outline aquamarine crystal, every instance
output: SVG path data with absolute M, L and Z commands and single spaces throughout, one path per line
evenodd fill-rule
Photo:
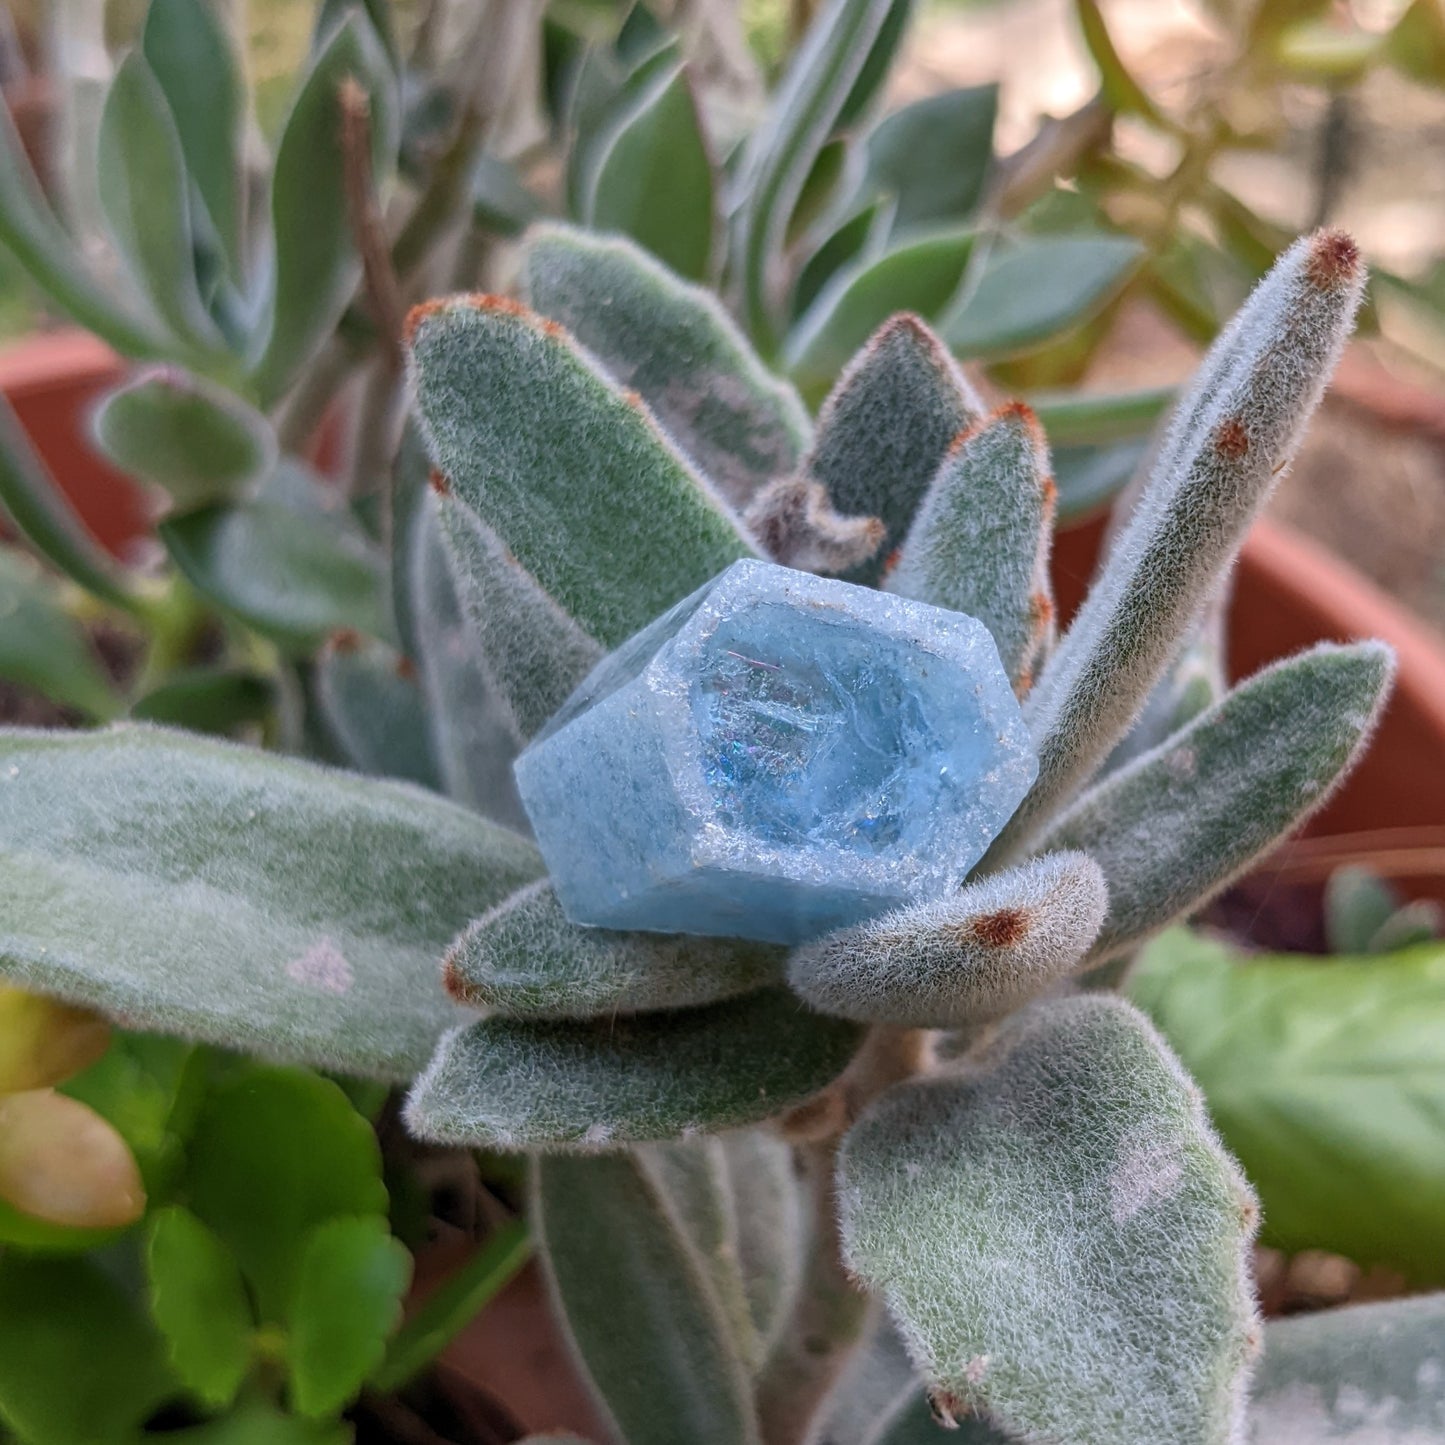
M 520 793 L 565 911 L 577 924 L 797 942 L 957 886 L 1016 808 L 1036 775 L 1037 760 L 991 636 L 974 618 L 846 583 L 750 559 L 736 563 L 598 664 L 515 764 Z

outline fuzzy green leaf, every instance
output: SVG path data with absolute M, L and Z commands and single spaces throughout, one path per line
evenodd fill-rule
M 807 397 L 820 398 L 855 353 L 890 316 L 905 309 L 931 320 L 940 314 L 961 283 L 976 241 L 972 230 L 951 230 L 903 241 L 879 257 L 866 255 L 852 265 L 839 269 L 789 335 L 786 356 L 789 373 Z
M 194 1214 L 178 1204 L 160 1210 L 151 1221 L 145 1257 L 151 1312 L 168 1345 L 172 1367 L 186 1388 L 211 1409 L 221 1409 L 232 1403 L 251 1364 L 253 1315 L 241 1270 L 221 1240 Z
M 1193 393 L 1184 399 L 1140 501 L 1111 552 L 1111 562 L 1092 589 L 1029 699 L 1026 713 L 1039 747 L 1040 771 L 1033 788 L 990 853 L 991 862 L 1005 857 L 1092 775 L 1125 731 L 1181 644 L 1186 627 L 1213 594 L 1278 473 L 1288 464 L 1352 326 L 1364 275 L 1354 243 L 1341 233 L 1324 231 L 1295 243 L 1206 357 Z
M 446 985 L 458 1001 L 518 1018 L 557 1019 L 686 1007 L 713 1002 L 779 981 L 783 955 L 780 948 L 738 940 L 623 932 L 579 926 L 568 920 L 550 884 L 543 880 L 517 893 L 471 924 L 452 945 L 446 957 Z
M 1124 952 L 1170 922 L 1199 906 L 1323 803 L 1360 752 L 1383 705 L 1393 671 L 1393 656 L 1382 643 L 1342 647 L 1326 644 L 1265 669 L 1173 737 L 1089 790 L 1046 834 L 1041 847 L 1082 849 L 1098 862 L 1109 885 L 1109 913 L 1091 956 L 1098 961 Z
M 475 513 L 451 495 L 438 498 L 437 513 L 456 590 L 470 628 L 470 638 L 521 739 L 531 738 L 540 729 L 604 655 L 601 648 L 547 595 Z
M 81 1441 L 125 1440 L 177 1385 L 165 1364 L 164 1345 L 145 1315 L 98 1263 L 88 1260 L 49 1261 L 29 1258 L 11 1249 L 0 1257 L 0 1420 L 28 1445 L 75 1445 Z
M 434 455 L 457 499 L 476 511 L 552 598 L 604 647 L 615 647 L 751 549 L 732 518 L 664 436 L 641 400 L 616 389 L 557 327 L 507 301 L 457 299 L 417 313 L 410 346 L 417 399 Z
M 288 1315 L 290 1337 L 287 1352 L 293 1404 L 302 1415 L 325 1418 L 338 1412 L 359 1392 L 363 1381 L 384 1355 L 387 1339 L 401 1321 L 402 1297 L 410 1281 L 413 1261 L 405 1246 L 391 1235 L 385 1216 L 336 1218 L 318 1226 L 309 1236 L 300 1259 Z
M 317 661 L 315 676 L 316 697 L 321 718 L 349 766 L 374 776 L 397 778 L 439 790 L 441 785 L 438 764 L 431 745 L 430 724 L 422 691 L 408 662 L 386 644 L 345 634 L 332 639 Z
M 918 506 L 955 437 L 982 417 L 984 408 L 934 334 L 915 317 L 899 315 L 881 327 L 835 385 L 819 416 L 817 438 L 803 469 L 825 487 L 838 513 L 879 517 L 886 529 L 886 538 L 874 560 L 846 574 L 846 580 L 876 585 L 891 551 L 902 543 Z
M 360 527 L 346 513 L 304 514 L 271 502 L 257 501 L 234 506 L 211 506 L 167 519 L 158 529 L 174 561 L 190 582 L 208 598 L 291 652 L 308 653 L 333 631 L 352 629 L 387 638 L 393 633 L 380 558 Z
M 733 191 L 738 200 L 736 250 L 749 329 L 770 345 L 777 303 L 778 263 L 786 230 L 820 150 L 828 141 L 865 74 L 873 47 L 887 33 L 895 38 L 911 7 L 893 0 L 834 0 L 818 12 L 792 59 L 763 121 L 753 132 L 737 170 Z
M 271 1324 L 288 1320 L 314 1229 L 338 1217 L 384 1217 L 388 1195 L 382 1182 L 380 1149 L 371 1128 L 334 1082 L 299 1069 L 251 1065 L 236 1070 L 208 1093 L 189 1146 L 187 1180 L 193 1210 L 231 1250 L 253 1289 L 261 1318 Z
M 838 932 L 794 951 L 788 962 L 788 983 L 813 1006 L 832 1015 L 910 1027 L 952 1028 L 995 1019 L 1040 993 L 1079 965 L 1103 922 L 1108 894 L 1098 865 L 1081 853 L 1052 853 L 990 877 L 941 899 L 914 905 Z
M 1273 1321 L 1265 1329 L 1263 1358 L 1256 1374 L 1247 1437 L 1249 1445 L 1313 1445 L 1331 1441 L 1341 1445 L 1426 1445 L 1445 1438 L 1445 1374 L 1440 1365 L 1441 1342 L 1445 1335 L 1445 1294 L 1353 1306 Z
M 682 282 L 628 242 L 551 225 L 534 231 L 525 248 L 525 274 L 530 301 L 541 313 L 562 323 L 601 362 L 618 386 L 638 391 L 663 429 L 725 498 L 739 507 L 764 483 L 793 471 L 811 438 L 811 425 L 799 398 L 788 383 L 768 372 L 712 292 Z
M 685 70 L 680 67 L 657 77 L 616 121 L 601 150 L 586 201 L 586 221 L 594 229 L 628 235 L 680 275 L 698 281 L 710 275 L 717 224 L 713 167 L 695 98 Z
M 142 51 L 163 92 L 174 120 L 186 167 L 224 249 L 233 275 L 240 278 L 244 271 L 240 150 L 246 100 L 243 80 L 231 42 L 209 0 L 150 0 L 141 36 Z
M 961 356 L 993 359 L 1026 351 L 1050 341 L 1095 315 L 1115 296 L 1144 257 L 1143 247 L 1124 236 L 1030 236 L 1010 245 L 996 245 L 980 278 L 956 312 L 939 326 L 945 341 Z
M 132 51 L 122 62 L 107 94 L 100 124 L 97 165 L 99 196 L 108 226 L 136 284 L 179 338 L 206 346 L 219 346 L 220 338 L 204 307 L 196 277 L 189 183 L 179 136 L 161 87 L 140 52 Z
M 853 1024 L 810 1014 L 786 991 L 769 990 L 701 1008 L 586 1022 L 552 1022 L 489 1018 L 444 1037 L 430 1067 L 416 1082 L 406 1108 L 407 1121 L 417 1135 L 442 1142 L 509 1149 L 534 1148 L 593 1149 L 682 1137 L 754 1123 L 781 1113 L 829 1084 L 849 1061 L 860 1032 Z
M 437 1036 L 456 1015 L 439 984 L 437 959 L 456 930 L 542 871 L 536 852 L 524 839 L 425 793 L 177 733 L 129 726 L 95 735 L 0 732 L 0 850 L 8 900 L 0 928 L 0 973 L 14 983 L 123 1016 L 131 1026 L 188 1035 L 350 1071 L 405 1078 L 425 1060 Z
M 350 296 L 358 269 L 345 191 L 341 128 L 340 87 L 349 76 L 362 87 L 369 100 L 372 172 L 379 185 L 392 170 L 398 121 L 393 73 L 373 27 L 364 17 L 350 15 L 330 36 L 303 81 L 281 135 L 273 175 L 270 201 L 274 276 L 269 327 L 263 349 L 253 368 L 253 384 L 264 406 L 276 401 L 332 330 Z
M 177 367 L 144 372 L 107 394 L 94 417 L 94 432 L 100 451 L 120 470 L 164 488 L 183 509 L 225 499 L 270 470 L 276 459 L 276 439 L 267 420 L 235 394 Z
M 36 690 L 56 703 L 76 709 L 91 719 L 106 720 L 114 716 L 120 703 L 85 634 L 63 606 L 59 586 L 27 556 L 9 548 L 0 548 L 0 679 Z
M 632 1445 L 757 1445 L 759 1437 L 744 1366 L 696 1252 L 684 1237 L 651 1177 L 636 1156 L 620 1153 L 597 1158 L 543 1157 L 534 1166 L 533 1213 L 554 1302 L 593 1386 L 622 1437 Z M 617 1328 L 621 1311 L 628 1327 Z
M 926 493 L 885 583 L 890 591 L 975 617 L 989 627 L 1006 672 L 1016 685 L 1030 676 L 1040 650 L 1052 633 L 1053 603 L 1047 567 L 1052 538 L 1053 493 L 1046 441 L 1030 410 L 1013 404 L 956 438 Z
M 1211 1131 L 1197 1091 L 1147 1021 L 1122 1000 L 1096 995 L 1038 1002 L 1010 1017 L 959 1075 L 901 1084 L 882 1095 L 847 1136 L 839 1161 L 840 1210 L 846 1261 L 864 1283 L 882 1292 L 943 1415 L 980 1411 L 1011 1435 L 1052 1445 L 1224 1444 L 1235 1438 L 1255 1322 L 1246 1267 L 1258 1210 L 1242 1177 Z
M 1212 1117 L 1260 1191 L 1268 1240 L 1290 1251 L 1318 1247 L 1345 1254 L 1363 1264 L 1387 1263 L 1423 1283 L 1445 1284 L 1445 1031 L 1445 950 L 1437 942 L 1387 956 L 1325 960 L 1286 956 L 1238 957 L 1212 940 L 1175 929 L 1147 947 L 1129 981 L 1130 996 L 1153 1017 L 1205 1091 Z

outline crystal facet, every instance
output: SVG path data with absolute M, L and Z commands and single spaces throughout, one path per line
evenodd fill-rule
M 1034 779 L 1038 762 L 991 636 L 974 618 L 846 583 L 750 559 L 736 563 L 600 662 L 516 762 L 518 787 L 563 906 L 573 922 L 614 928 L 729 935 L 791 944 L 957 886 L 1010 816 Z

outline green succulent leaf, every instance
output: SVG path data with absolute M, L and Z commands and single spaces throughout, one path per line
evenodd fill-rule
M 808 1219 L 790 1145 L 764 1127 L 730 1132 L 719 1137 L 732 1205 L 738 1267 L 761 1357 L 765 1359 L 785 1328 L 800 1286 Z
M 968 292 L 955 312 L 939 324 L 945 341 L 959 356 L 997 359 L 1039 347 L 1095 316 L 1117 294 L 1144 258 L 1143 248 L 1130 238 L 1104 235 L 1034 236 L 995 245 L 975 286 Z
M 554 1303 L 596 1392 L 621 1435 L 634 1445 L 750 1445 L 760 1442 L 745 1367 L 696 1251 L 684 1236 L 651 1176 L 636 1155 L 617 1153 L 595 1158 L 559 1156 L 538 1158 L 534 1168 L 533 1214 Z M 618 1329 L 618 1308 L 626 1309 L 627 1329 Z
M 101 453 L 122 471 L 163 488 L 181 508 L 188 508 L 225 500 L 272 469 L 277 455 L 276 439 L 267 420 L 235 394 L 178 367 L 143 372 L 106 395 L 94 417 L 94 433 Z
M 1101 445 L 1056 446 L 1053 453 L 1054 476 L 1058 491 L 1056 528 L 1061 529 L 1092 519 L 1107 510 L 1135 476 L 1149 453 L 1149 444 L 1146 437 Z
M 1053 489 L 1046 441 L 1031 411 L 1015 403 L 956 437 L 931 483 L 884 583 L 888 590 L 977 618 L 989 628 L 1005 670 L 1016 687 L 1028 679 L 1045 642 L 1051 638 L 1054 610 L 1047 566 L 1052 539 Z
M 1445 1283 L 1445 1160 L 1441 1120 L 1445 1115 L 1445 951 L 1435 942 L 1390 955 L 1329 959 L 1269 955 L 1238 958 L 1222 945 L 1180 929 L 1167 933 L 1146 948 L 1128 982 L 1129 995 L 1155 1020 L 1203 1088 L 1214 1120 L 1258 1189 L 1265 1213 L 1267 1241 L 1292 1252 L 1306 1248 L 1332 1249 L 1366 1265 L 1378 1262 L 1397 1267 L 1418 1283 Z
M 1109 895 L 1099 866 L 1082 853 L 1056 852 L 984 879 L 943 898 L 895 911 L 794 950 L 788 965 L 788 983 L 811 1005 L 831 1015 L 909 1027 L 954 1028 L 998 1018 L 1048 988 L 1081 963 L 1102 924 Z
M 303 80 L 281 136 L 274 166 L 270 201 L 274 278 L 268 331 L 252 372 L 252 383 L 263 405 L 274 403 L 331 332 L 351 295 L 358 269 L 345 190 L 341 129 L 340 88 L 349 77 L 363 88 L 369 101 L 372 172 L 379 186 L 391 172 L 397 144 L 398 108 L 391 66 L 372 26 L 364 17 L 351 14 L 330 34 Z
M 0 679 L 36 690 L 54 702 L 75 709 L 91 720 L 109 720 L 119 709 L 119 701 L 84 632 L 66 610 L 59 585 L 22 552 L 0 546 Z
M 882 1293 L 943 1417 L 979 1412 L 1013 1437 L 1056 1445 L 1225 1444 L 1234 1439 L 1256 1320 L 1246 1265 L 1258 1211 L 1239 1171 L 1214 1137 L 1197 1092 L 1160 1038 L 1136 1010 L 1117 998 L 1093 995 L 1041 1001 L 1013 1015 L 958 1074 L 900 1084 L 882 1095 L 847 1136 L 839 1160 L 839 1204 L 846 1263 L 864 1284 Z
M 288 1360 L 292 1401 L 300 1414 L 318 1419 L 334 1415 L 357 1395 L 366 1377 L 383 1359 L 387 1340 L 402 1320 L 402 1297 L 411 1279 L 412 1259 L 405 1246 L 391 1235 L 384 1215 L 335 1218 L 317 1226 L 307 1238 L 299 1262 L 289 1312 Z
M 259 723 L 268 717 L 277 700 L 274 679 L 253 672 L 225 667 L 204 666 L 181 671 L 136 701 L 128 712 L 131 719 L 227 737 L 245 725 Z
M 721 1000 L 778 982 L 784 953 L 777 947 L 739 940 L 626 932 L 579 926 L 568 920 L 550 884 L 543 880 L 522 890 L 474 922 L 454 941 L 446 957 L 446 986 L 459 1001 L 516 1018 L 571 1019 L 693 1006 Z
M 1043 837 L 1042 848 L 1080 848 L 1096 860 L 1109 883 L 1109 912 L 1090 957 L 1100 960 L 1120 954 L 1208 899 L 1320 805 L 1362 750 L 1388 692 L 1394 657 L 1383 644 L 1367 643 L 1343 647 L 1325 644 L 1265 669 L 1197 718 L 1190 726 L 1087 791 Z
M 1066 391 L 1037 393 L 1029 396 L 1029 404 L 1054 446 L 1099 446 L 1149 435 L 1177 398 L 1177 387 L 1158 387 L 1119 392 Z
M 254 1320 L 245 1281 L 236 1262 L 222 1241 L 195 1215 L 180 1205 L 169 1205 L 151 1218 L 147 1240 L 146 1267 L 151 1313 L 168 1346 L 171 1365 L 183 1385 L 209 1409 L 223 1409 L 232 1403 L 251 1365 Z
M 349 1423 L 309 1421 L 292 1414 L 284 1414 L 273 1405 L 259 1400 L 247 1400 L 225 1415 L 195 1427 L 167 1432 L 167 1445 L 352 1445 L 354 1433 Z
M 764 483 L 793 471 L 811 439 L 811 425 L 800 399 L 788 383 L 769 373 L 712 292 L 682 282 L 631 243 L 558 226 L 536 228 L 526 244 L 524 263 L 529 299 L 539 312 L 562 323 L 601 363 L 618 386 L 639 392 L 665 432 L 726 499 L 740 507 Z
M 590 227 L 631 237 L 679 275 L 700 281 L 712 271 L 717 222 L 714 171 L 695 96 L 686 71 L 680 67 L 659 75 L 620 116 L 602 146 L 586 201 L 585 216 Z
M 244 84 L 231 40 L 209 0 L 150 0 L 141 34 L 142 53 L 161 88 L 173 118 L 187 170 L 225 252 L 233 277 L 244 275 L 242 174 L 240 155 L 246 100 Z
M 1305 423 L 1318 402 L 1352 325 L 1364 275 L 1354 243 L 1340 232 L 1323 231 L 1300 241 L 1286 253 L 1208 354 L 1190 394 L 1182 399 L 1139 503 L 1111 552 L 1111 563 L 1098 579 L 1027 701 L 1026 714 L 1039 747 L 1040 771 L 1034 787 L 990 852 L 990 863 L 1005 858 L 1094 773 L 1124 733 L 1182 643 L 1187 628 L 1216 589 L 1278 474 L 1290 461 Z
M 828 1084 L 848 1062 L 860 1034 L 855 1024 L 811 1014 L 783 990 L 766 990 L 702 1008 L 584 1022 L 486 1019 L 444 1037 L 430 1067 L 414 1086 L 405 1111 L 408 1123 L 419 1136 L 440 1142 L 499 1148 L 594 1149 L 691 1136 L 755 1123 L 783 1112 Z
M 382 1182 L 380 1150 L 369 1122 L 355 1110 L 338 1084 L 301 1069 L 251 1065 L 237 1069 L 211 1090 L 198 1117 L 189 1148 L 187 1178 L 192 1210 L 229 1248 L 251 1286 L 263 1321 L 286 1324 L 296 1303 L 314 1230 L 332 1220 L 357 1216 L 384 1221 L 388 1195 Z
M 315 690 L 321 718 L 349 766 L 367 774 L 414 782 L 439 791 L 441 777 L 431 741 L 426 702 L 411 664 L 387 644 L 345 633 L 332 638 L 316 663 Z
M 386 638 L 393 632 L 380 555 L 357 523 L 346 512 L 303 513 L 267 500 L 208 507 L 166 519 L 158 530 L 179 570 L 204 595 L 289 651 L 308 654 L 334 631 L 351 629 Z
M 433 452 L 453 494 L 491 527 L 544 590 L 602 646 L 613 648 L 751 549 L 731 517 L 665 437 L 640 399 L 617 390 L 557 327 L 505 300 L 456 299 L 417 313 L 410 346 L 418 404 Z
M 920 503 L 955 437 L 982 418 L 985 409 L 934 334 L 917 318 L 904 314 L 893 318 L 877 331 L 838 381 L 819 415 L 817 438 L 803 468 L 825 488 L 836 510 L 845 515 L 876 516 L 885 524 L 886 537 L 875 559 L 845 574 L 846 580 L 876 585 L 892 550 L 902 543 Z
M 96 1262 L 89 1260 L 38 1260 L 9 1249 L 0 1258 L 0 1421 L 28 1445 L 76 1445 L 77 1441 L 126 1439 L 175 1388 L 178 1384 L 166 1366 L 164 1343 L 141 1309 Z
M 183 1034 L 353 1072 L 408 1078 L 455 1014 L 440 985 L 436 960 L 456 930 L 542 871 L 536 851 L 520 837 L 417 789 L 373 781 L 180 733 L 128 726 L 95 735 L 0 732 L 0 848 L 8 898 L 0 938 L 0 974 L 20 985 L 123 1016 L 133 1026 Z
M 1355 865 L 1337 868 L 1326 884 L 1324 900 L 1326 932 L 1330 952 L 1337 954 L 1366 954 L 1374 951 L 1369 944 L 1400 906 L 1400 898 L 1394 888 L 1366 867 Z
M 948 230 L 903 240 L 880 256 L 865 255 L 852 265 L 839 268 L 789 335 L 786 350 L 788 372 L 806 396 L 820 398 L 841 370 L 881 324 L 893 314 L 905 310 L 929 319 L 937 318 L 961 284 L 976 242 L 972 230 Z
M 1440 1347 L 1445 1328 L 1445 1294 L 1358 1305 L 1273 1321 L 1264 1330 L 1264 1356 L 1256 1373 L 1246 1439 L 1250 1445 L 1290 1445 L 1297 1441 L 1329 1441 L 1344 1445 L 1368 1445 L 1377 1440 L 1403 1445 L 1445 1438 L 1445 1378 L 1440 1369 Z
M 878 198 L 860 207 L 825 235 L 799 270 L 790 303 L 794 324 L 808 311 L 833 277 L 845 267 L 878 256 L 884 248 L 893 210 L 893 202 Z

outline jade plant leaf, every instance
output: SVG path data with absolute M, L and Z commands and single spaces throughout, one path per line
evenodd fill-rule
M 583 1018 L 711 1003 L 779 981 L 784 951 L 774 946 L 724 938 L 625 932 L 576 925 L 567 918 L 550 883 L 542 880 L 521 890 L 470 925 L 452 944 L 445 958 L 445 984 L 457 1001 L 517 1018 Z
M 1081 853 L 1055 852 L 976 882 L 942 898 L 892 912 L 795 950 L 788 962 L 788 982 L 811 1005 L 836 1016 L 914 1027 L 958 1027 L 999 1017 L 1051 986 L 1082 962 L 1104 918 L 1108 895 L 1103 874 L 1093 860 Z
M 497 533 L 519 562 L 583 629 L 605 647 L 616 647 L 673 604 L 752 551 L 734 519 L 666 438 L 638 395 L 620 392 L 559 328 L 507 299 L 454 298 L 412 312 L 411 355 L 419 412 L 447 487 Z
M 811 425 L 801 401 L 789 384 L 768 371 L 712 292 L 682 282 L 631 243 L 558 226 L 534 229 L 525 246 L 525 277 L 530 300 L 539 312 L 562 323 L 601 363 L 618 386 L 638 391 L 664 430 L 725 499 L 740 507 L 764 483 L 794 471 L 811 438 Z
M 154 1215 L 150 1221 L 146 1253 L 146 1271 L 152 1316 L 166 1341 L 171 1365 L 186 1389 L 211 1409 L 225 1408 L 233 1401 L 250 1367 L 255 1323 L 244 1277 L 224 1243 L 195 1215 L 180 1205 L 169 1205 Z
M 1098 961 L 1125 951 L 1204 902 L 1322 804 L 1361 751 L 1384 704 L 1393 672 L 1393 654 L 1381 643 L 1323 645 L 1263 670 L 1174 736 L 1086 792 L 1045 835 L 1042 848 L 1081 848 L 1098 862 L 1109 884 L 1109 913 L 1091 955 Z
M 431 1065 L 415 1084 L 406 1109 L 407 1122 L 419 1136 L 447 1143 L 503 1148 L 593 1149 L 689 1136 L 759 1122 L 798 1104 L 833 1080 L 849 1060 L 860 1035 L 854 1024 L 809 1013 L 786 991 L 766 990 L 701 1008 L 584 1022 L 488 1019 L 453 1032 L 442 1040 Z
M 274 679 L 256 672 L 223 666 L 203 666 L 181 670 L 133 703 L 128 718 L 225 737 L 246 725 L 261 722 L 269 716 L 278 696 Z
M 1234 1439 L 1257 1329 L 1246 1267 L 1258 1211 L 1242 1176 L 1209 1127 L 1200 1097 L 1158 1035 L 1135 1009 L 1117 998 L 1094 995 L 1040 1001 L 1011 1016 L 957 1074 L 896 1085 L 868 1109 L 846 1139 L 839 1160 L 839 1201 L 845 1260 L 861 1282 L 882 1293 L 943 1418 L 979 1412 L 1010 1436 L 1055 1445 L 1225 1444 Z
M 358 1393 L 365 1378 L 384 1356 L 387 1339 L 401 1322 L 402 1298 L 411 1278 L 412 1260 L 405 1246 L 391 1235 L 385 1216 L 339 1217 L 319 1225 L 307 1238 L 301 1255 L 288 1313 L 289 1337 L 287 1354 L 292 1399 L 299 1414 L 323 1418 L 336 1413 Z
M 276 458 L 276 439 L 266 418 L 233 393 L 177 367 L 142 372 L 105 396 L 92 422 L 100 451 L 117 467 L 135 477 L 164 488 L 182 509 L 224 500 L 270 470 Z
M 1386 1263 L 1420 1283 L 1445 1284 L 1445 1056 L 1445 946 L 1433 942 L 1390 955 L 1323 959 L 1282 955 L 1238 957 L 1222 944 L 1179 928 L 1146 947 L 1127 986 L 1130 995 L 1155 1021 L 1204 1090 L 1213 1119 L 1261 1194 L 1267 1241 L 1291 1252 L 1311 1247 L 1337 1251 L 1363 1264 Z
M 708 1282 L 703 1264 L 637 1156 L 620 1152 L 596 1158 L 543 1156 L 534 1165 L 533 1212 L 552 1297 L 594 1388 L 621 1435 L 634 1445 L 755 1445 L 760 1441 L 744 1364 Z M 627 1301 L 627 1329 L 618 1329 L 618 1302 Z
M 825 488 L 836 510 L 845 515 L 878 516 L 887 532 L 875 559 L 845 574 L 845 580 L 876 585 L 892 551 L 902 543 L 919 505 L 954 439 L 983 416 L 984 408 L 937 337 L 918 318 L 903 314 L 882 325 L 840 378 L 821 410 L 816 440 L 803 468 Z
M 349 1071 L 407 1078 L 455 1014 L 440 985 L 436 960 L 456 930 L 542 871 L 535 850 L 519 836 L 419 790 L 162 730 L 130 727 L 90 735 L 0 733 L 0 849 L 8 902 L 0 932 L 0 972 L 12 982 L 122 1016 L 134 1027 L 178 1033 Z

